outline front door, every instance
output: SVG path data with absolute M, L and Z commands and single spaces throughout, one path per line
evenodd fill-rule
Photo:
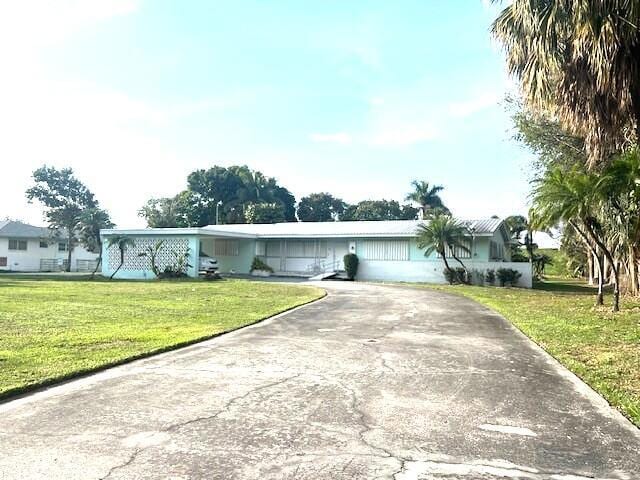
M 344 270 L 343 258 L 348 252 L 348 241 L 336 240 L 334 241 L 329 241 L 327 245 L 327 259 L 331 264 L 332 269 L 339 270 Z

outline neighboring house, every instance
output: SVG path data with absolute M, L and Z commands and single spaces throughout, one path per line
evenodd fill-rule
M 67 235 L 58 235 L 48 228 L 29 225 L 18 221 L 5 220 L 0 222 L 0 271 L 34 272 L 41 271 L 63 271 L 66 266 L 68 255 L 68 242 Z M 71 271 L 91 271 L 95 268 L 98 255 L 87 251 L 78 244 L 72 252 L 72 258 Z
M 421 221 L 416 220 L 398 221 L 315 222 L 298 222 L 271 224 L 244 224 L 214 225 L 198 228 L 155 228 L 135 230 L 102 230 L 104 250 L 103 275 L 110 275 L 117 269 L 120 262 L 120 253 L 115 246 L 108 247 L 108 238 L 114 235 L 128 235 L 136 244 L 126 251 L 125 260 L 117 278 L 153 278 L 148 258 L 141 254 L 145 249 L 161 240 L 165 240 L 158 256 L 157 263 L 160 268 L 172 264 L 176 255 L 189 254 L 189 276 L 196 276 L 199 256 L 208 256 L 217 258 L 221 272 L 248 274 L 254 257 L 258 257 L 271 266 L 277 275 L 310 277 L 320 273 L 342 270 L 344 254 L 356 253 L 360 260 L 357 279 L 445 283 L 443 274 L 444 264 L 435 252 L 428 257 L 416 245 L 416 230 Z M 531 287 L 532 277 L 529 263 L 510 263 L 510 236 L 502 220 L 491 218 L 483 220 L 465 221 L 470 233 L 468 240 L 469 252 L 456 252 L 470 271 L 504 268 L 512 268 L 521 272 L 520 286 Z M 459 265 L 452 258 L 450 263 L 454 267 Z

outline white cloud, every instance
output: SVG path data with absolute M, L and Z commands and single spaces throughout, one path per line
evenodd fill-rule
M 309 138 L 314 142 L 323 143 L 350 144 L 352 141 L 351 135 L 345 132 L 338 132 L 336 133 L 315 133 L 311 134 Z
M 54 2 L 42 0 L 4 1 L 0 6 L 0 42 L 8 47 L 5 42 L 10 41 L 10 49 L 16 49 L 20 50 L 46 45 L 66 39 L 81 29 L 93 24 L 118 16 L 126 15 L 135 12 L 140 6 L 140 0 L 59 0 Z
M 462 118 L 470 116 L 487 108 L 497 105 L 500 99 L 500 95 L 498 93 L 491 91 L 485 91 L 465 101 L 451 103 L 449 106 L 449 112 L 452 117 Z

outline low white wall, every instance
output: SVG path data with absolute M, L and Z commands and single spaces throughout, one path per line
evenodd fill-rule
M 358 266 L 357 280 L 370 280 L 416 282 L 437 283 L 442 284 L 446 283 L 443 273 L 444 264 L 441 260 L 431 261 L 378 261 L 361 259 Z M 516 270 L 522 274 L 516 286 L 527 288 L 532 288 L 532 271 L 529 263 L 511 262 L 469 262 L 465 264 L 469 272 L 476 270 L 484 272 L 488 269 L 510 268 Z M 456 266 L 453 262 L 450 267 L 455 268 Z

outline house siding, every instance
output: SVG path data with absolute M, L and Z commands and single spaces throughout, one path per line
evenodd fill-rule
M 45 248 L 40 247 L 40 238 L 19 238 L 27 241 L 27 250 L 9 250 L 9 240 L 14 237 L 0 237 L 0 257 L 7 257 L 7 266 L 0 267 L 0 271 L 35 272 L 41 271 L 41 260 L 50 260 L 63 261 L 67 260 L 68 252 L 58 252 L 58 241 L 54 242 Z M 89 252 L 81 246 L 77 245 L 72 252 L 71 271 L 77 271 L 78 260 L 86 260 L 93 261 L 99 258 L 97 254 Z

